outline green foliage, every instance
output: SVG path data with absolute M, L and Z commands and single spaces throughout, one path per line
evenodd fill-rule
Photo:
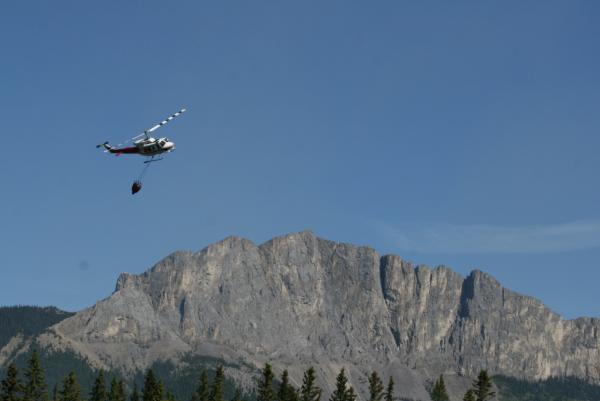
M 227 400 L 241 401 L 244 397 L 231 380 L 224 376 L 222 365 L 215 373 L 214 368 L 222 363 L 219 359 L 188 356 L 178 365 L 164 361 L 156 362 L 144 377 L 124 383 L 116 373 L 96 372 L 83 360 L 72 353 L 56 353 L 41 349 L 20 355 L 12 365 L 7 367 L 0 389 L 0 401 L 48 401 L 47 384 L 53 377 L 54 387 L 52 401 L 83 401 L 81 387 L 90 391 L 89 401 L 126 401 L 125 386 L 133 390 L 128 401 L 176 401 L 189 400 L 194 395 L 193 401 Z M 494 380 L 500 401 L 581 401 L 600 400 L 600 387 L 575 378 L 554 378 L 542 381 L 532 382 L 495 375 Z M 302 387 L 298 391 L 291 385 L 288 372 L 284 371 L 278 387 L 273 374 L 272 368 L 269 364 L 262 372 L 262 378 L 257 384 L 255 397 L 246 396 L 246 400 L 287 401 L 320 401 L 321 391 L 315 384 L 315 370 L 311 368 L 304 372 Z M 493 384 L 486 372 L 481 372 L 470 391 L 464 395 L 463 401 L 490 401 L 493 394 Z M 394 398 L 394 382 L 390 376 L 385 393 L 381 381 L 375 372 L 368 377 L 370 398 L 374 401 L 399 401 L 403 398 Z M 331 401 L 355 401 L 356 393 L 348 384 L 346 373 L 343 369 L 336 379 L 336 387 Z M 448 400 L 442 376 L 435 382 L 433 400 Z M 73 372 L 64 373 L 69 368 L 89 377 L 88 385 L 80 385 Z M 138 382 L 145 382 L 143 398 L 138 389 Z M 106 388 L 106 378 L 113 378 L 109 393 Z M 19 383 L 19 370 L 25 371 Z M 215 390 L 215 381 L 218 387 L 222 387 L 222 391 Z M 239 368 L 239 365 L 229 364 L 230 367 Z
M 108 395 L 106 387 L 106 383 L 103 371 L 100 371 L 92 387 L 89 398 L 89 401 L 108 401 Z
M 600 386 L 594 385 L 580 379 L 571 377 L 555 378 L 551 378 L 539 381 L 529 381 L 503 376 L 494 376 L 494 382 L 498 389 L 498 398 L 502 401 L 581 401 L 600 400 Z
M 111 401 L 126 401 L 126 396 L 125 391 L 124 384 L 122 380 L 118 380 L 114 377 L 112 378 L 110 392 L 108 396 L 108 400 Z
M 81 393 L 81 388 L 78 383 L 75 374 L 72 370 L 68 375 L 63 382 L 62 388 L 59 393 L 59 397 L 60 401 L 84 401 Z
M 442 374 L 439 378 L 435 383 L 435 384 L 431 393 L 431 397 L 432 401 L 449 401 L 449 397 L 446 389 Z
M 473 389 L 476 401 L 486 401 L 491 399 L 495 396 L 495 392 L 493 390 L 493 385 L 491 380 L 488 375 L 486 370 L 481 370 L 477 378 L 473 383 Z
M 277 396 L 277 401 L 298 401 L 298 391 L 294 387 L 294 386 L 290 384 L 289 379 L 289 374 L 287 370 L 284 370 L 282 374 L 282 379 L 279 388 Z
M 347 385 L 347 379 L 345 375 L 345 370 L 342 368 L 340 372 L 336 378 L 336 384 L 335 389 L 331 396 L 329 401 L 346 401 Z
M 34 349 L 28 361 L 27 367 L 25 371 L 26 383 L 25 381 L 23 401 L 48 401 L 48 396 L 44 370 L 43 370 L 37 350 Z
M 382 381 L 378 375 L 376 371 L 373 371 L 368 379 L 369 387 L 369 401 L 381 401 L 384 395 L 384 386 Z
M 322 390 L 316 386 L 315 381 L 315 371 L 313 367 L 311 367 L 305 371 L 303 377 L 303 382 L 300 391 L 300 401 L 320 401 Z
M 1 383 L 0 396 L 0 401 L 20 401 L 23 391 L 23 387 L 19 379 L 18 374 L 18 370 L 15 364 L 13 363 L 9 365 L 7 372 L 6 377 Z
M 210 389 L 208 381 L 208 375 L 205 369 L 203 369 L 198 381 L 198 385 L 196 390 L 192 396 L 191 401 L 209 401 Z
M 215 376 L 217 367 L 221 365 L 225 367 L 240 368 L 241 364 L 224 364 L 222 360 L 216 358 L 200 356 L 188 354 L 176 365 L 171 361 L 157 361 L 151 365 L 150 369 L 152 369 L 156 377 L 160 377 L 165 387 L 169 389 L 173 394 L 177 400 L 182 401 L 190 400 L 198 387 L 198 374 L 204 370 L 207 374 L 208 381 L 211 382 Z M 225 377 L 223 381 L 223 397 L 228 400 L 232 398 L 236 389 L 236 385 L 230 378 Z M 133 383 L 129 382 L 130 388 L 132 384 L 137 386 L 143 389 L 144 379 L 143 372 L 138 372 L 134 378 Z M 243 365 L 249 369 L 249 365 Z
M 336 378 L 336 382 L 335 389 L 331 396 L 329 401 L 353 401 L 357 398 L 353 388 L 350 386 L 348 386 L 348 380 L 345 374 L 345 370 L 343 367 L 340 372 Z
M 221 364 L 217 369 L 213 382 L 210 395 L 209 397 L 209 401 L 224 401 L 223 390 L 224 374 L 224 370 Z
M 394 382 L 391 376 L 389 378 L 387 387 L 385 395 L 385 401 L 394 401 Z
M 50 389 L 57 385 L 60 389 L 63 379 L 72 371 L 77 372 L 77 379 L 81 386 L 88 389 L 92 386 L 98 372 L 94 369 L 83 359 L 72 351 L 64 351 L 58 352 L 42 348 L 38 348 L 36 352 L 41 365 L 44 369 L 46 383 Z M 26 369 L 33 352 L 33 351 L 21 354 L 13 361 L 21 370 Z
M 274 374 L 271 365 L 267 362 L 262 372 L 262 376 L 257 384 L 257 401 L 274 401 L 276 398 L 275 391 L 273 386 Z
M 10 340 L 11 338 L 20 333 L 27 337 L 39 334 L 49 327 L 73 315 L 73 313 L 62 311 L 56 308 L 52 307 L 18 306 L 13 306 L 9 307 L 0 307 L 0 348 L 4 347 Z
M 162 401 L 163 393 L 163 386 L 161 382 L 156 378 L 152 369 L 149 369 L 146 374 L 145 379 L 144 386 L 142 392 L 142 401 Z
M 347 401 L 355 401 L 357 397 L 357 396 L 353 388 L 354 387 L 349 386 L 346 392 L 346 396 L 345 396 Z
M 475 393 L 474 393 L 473 389 L 469 389 L 465 394 L 463 398 L 463 401 L 476 401 L 475 397 Z

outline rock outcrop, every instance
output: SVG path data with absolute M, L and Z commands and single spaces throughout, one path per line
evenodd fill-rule
M 364 374 L 372 369 L 384 370 L 394 375 L 403 396 L 426 400 L 427 381 L 443 372 L 461 384 L 483 368 L 495 373 L 537 380 L 551 376 L 571 375 L 600 383 L 600 321 L 596 319 L 565 320 L 536 300 L 505 289 L 491 276 L 475 270 L 466 279 L 446 267 L 415 267 L 393 255 L 380 257 L 374 249 L 324 240 L 307 231 L 273 239 L 259 246 L 245 239 L 231 237 L 197 252 L 175 252 L 141 275 L 121 274 L 112 296 L 56 325 L 38 340 L 50 346 L 73 349 L 97 365 L 115 367 L 128 371 L 146 367 L 156 359 L 175 359 L 189 352 L 260 364 L 269 359 L 282 368 L 290 366 L 292 379 L 299 383 L 303 366 L 316 365 L 323 384 L 332 382 L 342 365 L 349 370 L 352 382 L 359 388 L 364 387 Z

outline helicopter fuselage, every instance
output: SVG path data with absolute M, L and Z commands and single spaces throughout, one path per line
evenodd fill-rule
M 139 154 L 145 156 L 155 156 L 164 153 L 173 151 L 176 145 L 167 138 L 162 138 L 156 139 L 151 137 L 139 140 L 135 142 L 133 147 L 117 148 L 112 147 L 106 143 L 104 146 L 109 153 L 118 154 Z
M 135 142 L 135 147 L 139 150 L 139 154 L 146 156 L 152 156 L 175 150 L 175 144 L 165 137 L 157 139 L 153 138 L 143 139 Z

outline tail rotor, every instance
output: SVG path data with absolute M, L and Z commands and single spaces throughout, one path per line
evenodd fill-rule
M 111 150 L 112 148 L 112 146 L 110 146 L 108 141 L 105 142 L 97 145 L 96 144 L 96 148 L 101 148 L 103 147 L 105 149 L 104 152 L 107 152 Z

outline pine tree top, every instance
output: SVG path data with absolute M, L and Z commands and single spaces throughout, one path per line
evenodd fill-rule
M 432 391 L 431 396 L 432 401 L 449 401 L 449 397 L 446 389 L 442 374 L 436 382 Z
M 300 391 L 300 401 L 320 401 L 322 390 L 315 385 L 316 376 L 315 378 L 315 368 L 311 367 L 305 371 L 303 375 L 303 382 Z
M 368 378 L 369 388 L 369 401 L 381 401 L 384 395 L 384 386 L 382 381 L 378 375 L 374 370 Z
M 394 401 L 394 382 L 392 377 L 390 376 L 388 380 L 388 383 L 385 395 L 385 401 Z
M 353 401 L 348 399 L 349 395 L 347 387 L 348 380 L 345 373 L 345 369 L 343 367 L 340 372 L 336 378 L 336 382 L 335 389 L 331 396 L 329 401 Z
M 477 401 L 486 401 L 491 399 L 495 396 L 495 392 L 493 390 L 493 384 L 486 370 L 481 370 L 477 378 L 473 383 L 473 390 L 476 400 Z
M 18 370 L 15 364 L 11 363 L 8 367 L 5 379 L 3 379 L 1 383 L 0 394 L 0 401 L 20 401 L 22 396 L 23 388 L 18 376 Z
M 223 395 L 224 368 L 221 364 L 216 371 L 215 377 L 213 381 L 212 388 L 209 397 L 209 401 L 223 401 L 224 398 Z
M 61 401 L 84 401 L 81 393 L 81 388 L 78 383 L 75 372 L 71 371 L 63 381 L 62 388 L 59 393 Z
M 40 359 L 37 350 L 34 349 L 28 361 L 25 373 L 26 382 L 24 386 L 24 390 L 23 401 L 48 401 L 47 385 L 45 379 L 45 373 L 41 365 Z
M 273 387 L 274 374 L 272 370 L 272 366 L 268 363 L 266 363 L 262 373 L 262 376 L 258 383 L 257 394 L 257 401 L 274 401 L 276 397 L 274 388 Z

